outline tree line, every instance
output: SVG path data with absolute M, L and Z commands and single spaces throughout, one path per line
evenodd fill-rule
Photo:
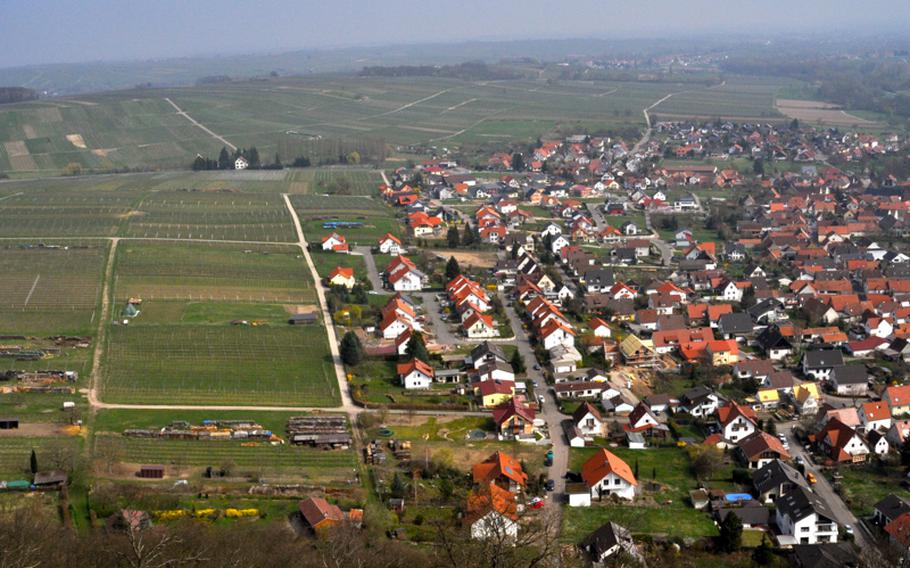
M 38 94 L 35 90 L 22 87 L 0 87 L 0 104 L 5 104 L 29 101 L 38 99 Z

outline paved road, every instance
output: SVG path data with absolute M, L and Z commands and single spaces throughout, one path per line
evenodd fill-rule
M 177 112 L 177 114 L 182 116 L 199 128 L 214 138 L 220 141 L 233 151 L 237 150 L 237 147 L 222 136 L 214 132 L 196 120 L 188 114 L 169 98 L 165 97 L 165 99 Z
M 798 455 L 804 460 L 806 472 L 812 472 L 818 481 L 813 487 L 813 491 L 826 503 L 831 510 L 837 522 L 841 525 L 849 525 L 853 527 L 855 541 L 861 547 L 874 546 L 874 539 L 867 533 L 865 528 L 854 515 L 835 491 L 830 483 L 813 462 L 809 453 L 800 443 L 792 432 L 795 422 L 781 423 L 779 430 L 787 437 L 790 449 L 790 453 L 795 459 Z
M 369 280 L 371 283 L 374 291 L 381 294 L 387 294 L 389 292 L 383 288 L 383 284 L 370 247 L 366 246 L 357 246 L 353 248 L 354 252 L 363 256 L 366 266 Z
M 509 305 L 508 301 L 501 292 L 500 295 L 509 321 L 515 333 L 514 343 L 523 358 L 528 369 L 527 374 L 527 380 L 534 384 L 536 394 L 546 394 L 542 410 L 537 414 L 546 421 L 553 446 L 554 458 L 552 466 L 548 469 L 548 476 L 555 481 L 555 489 L 552 494 L 555 503 L 562 503 L 566 501 L 565 490 L 565 475 L 568 470 L 569 448 L 561 426 L 563 420 L 568 418 L 560 412 L 554 395 L 548 388 L 542 372 L 533 369 L 537 362 L 527 333 L 522 326 L 522 322 L 513 306 Z
M 436 298 L 436 292 L 424 292 L 418 295 L 422 298 L 424 311 L 432 325 L 436 343 L 443 345 L 455 346 L 461 343 L 465 342 L 465 338 L 456 335 L 452 330 L 449 323 L 444 321 L 441 311 L 441 306 L 439 302 Z

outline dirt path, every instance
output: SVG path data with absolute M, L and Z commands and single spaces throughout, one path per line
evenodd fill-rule
M 177 111 L 177 114 L 182 116 L 199 128 L 214 138 L 225 144 L 229 149 L 233 151 L 237 149 L 237 147 L 220 135 L 219 135 L 197 121 L 191 116 L 184 111 L 175 103 L 169 98 L 165 96 L 165 100 Z
M 119 238 L 113 237 L 111 239 L 109 254 L 106 265 L 102 291 L 101 308 L 98 327 L 92 358 L 88 396 L 89 403 L 94 408 L 98 407 L 97 389 L 100 381 L 101 363 L 107 329 L 109 325 L 110 305 L 110 286 L 113 279 L 113 270 Z
M 341 408 L 352 417 L 359 413 L 362 409 L 354 404 L 349 391 L 346 374 L 341 360 L 337 338 L 331 314 L 326 300 L 325 293 L 322 283 L 308 250 L 307 244 L 299 217 L 290 200 L 288 194 L 282 194 L 291 217 L 299 240 L 298 244 L 301 249 L 314 281 L 314 285 L 323 316 L 324 324 L 328 338 L 329 345 L 342 402 Z

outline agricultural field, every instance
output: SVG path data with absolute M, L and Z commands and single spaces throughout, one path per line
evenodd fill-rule
M 119 187 L 110 180 L 100 181 L 96 184 L 86 183 L 86 180 L 56 179 L 39 182 L 33 181 L 7 184 L 3 189 L 7 192 L 0 200 L 0 237 L 11 238 L 47 238 L 105 237 L 114 236 L 140 195 L 134 191 L 111 191 L 112 187 Z
M 177 300 L 284 303 L 313 303 L 316 299 L 312 279 L 299 248 L 295 246 L 159 242 L 145 241 L 123 241 L 118 245 L 114 287 L 116 300 L 122 302 L 131 297 L 139 297 L 145 300 Z
M 287 418 L 302 415 L 294 412 L 198 411 L 182 411 L 166 410 L 144 411 L 102 410 L 97 415 L 92 446 L 96 470 L 107 476 L 107 461 L 112 459 L 123 464 L 163 464 L 171 471 L 183 475 L 198 474 L 207 466 L 218 468 L 231 463 L 235 475 L 268 475 L 272 480 L 277 476 L 283 479 L 319 484 L 340 485 L 350 480 L 357 462 L 353 450 L 323 450 L 286 444 L 278 446 L 262 445 L 250 446 L 238 441 L 165 440 L 128 438 L 121 435 L 127 428 L 160 428 L 175 420 L 184 420 L 196 425 L 207 419 L 234 419 L 253 420 L 284 439 Z M 118 468 L 113 466 L 112 471 L 116 473 Z
M 304 169 L 293 169 L 288 172 L 289 188 L 289 193 L 304 194 L 324 194 L 378 196 L 378 186 L 383 182 L 380 173 L 376 170 L 348 168 L 343 169 L 331 168 L 308 168 Z
M 304 327 L 283 327 L 152 325 L 142 326 L 114 326 L 108 335 L 101 388 L 104 400 L 112 402 L 166 404 L 178 401 L 183 404 L 261 405 L 296 406 L 335 406 L 340 398 L 324 329 L 320 326 Z
M 102 172 L 121 167 L 187 168 L 197 153 L 215 157 L 223 144 L 179 114 L 169 99 L 206 127 L 240 147 L 256 146 L 263 158 L 270 161 L 285 140 L 329 139 L 350 140 L 370 138 L 400 147 L 412 144 L 447 144 L 528 141 L 559 131 L 640 128 L 644 125 L 643 109 L 671 93 L 686 89 L 685 85 L 655 82 L 509 81 L 475 82 L 425 77 L 387 78 L 325 76 L 302 78 L 287 78 L 157 90 L 131 90 L 64 99 L 7 105 L 0 112 L 0 170 L 19 177 L 61 172 L 72 162 L 86 171 Z M 715 104 L 735 106 L 742 97 L 740 92 L 718 89 Z M 356 193 L 372 193 L 365 180 L 353 179 Z M 318 185 L 318 176 L 297 182 Z M 280 156 L 287 164 L 296 156 Z
M 217 189 L 208 191 L 188 191 L 156 192 L 143 199 L 136 209 L 128 212 L 128 221 L 123 231 L 124 236 L 143 238 L 195 239 L 279 242 L 292 242 L 296 240 L 292 223 L 285 204 L 281 196 L 277 194 L 251 193 L 238 193 L 230 189 Z
M 334 230 L 344 235 L 351 246 L 359 245 L 374 246 L 380 237 L 389 232 L 401 238 L 404 234 L 404 228 L 401 222 L 395 218 L 393 209 L 379 200 L 356 196 L 293 195 L 291 200 L 299 216 L 307 240 L 317 243 L 334 229 L 323 227 L 324 223 L 334 221 L 353 222 L 362 224 L 355 227 L 343 227 Z
M 30 467 L 30 456 L 33 448 L 36 452 L 39 470 L 50 469 L 70 469 L 79 463 L 79 454 L 83 439 L 77 436 L 56 436 L 34 437 L 13 436 L 0 434 L 0 480 L 31 479 Z
M 0 334 L 45 336 L 54 334 L 93 335 L 97 307 L 101 291 L 104 269 L 109 245 L 102 241 L 71 242 L 69 248 L 39 248 L 8 241 L 0 244 L 0 301 Z
M 719 85 L 701 88 L 688 88 L 676 92 L 669 98 L 649 111 L 661 120 L 699 117 L 707 119 L 717 118 L 739 120 L 786 119 L 775 107 L 775 96 L 779 89 L 786 84 L 783 80 L 739 77 L 731 77 Z
M 777 110 L 788 117 L 797 119 L 806 124 L 822 124 L 846 127 L 862 127 L 881 126 L 881 123 L 852 114 L 833 104 L 816 101 L 788 99 L 781 98 L 776 101 Z

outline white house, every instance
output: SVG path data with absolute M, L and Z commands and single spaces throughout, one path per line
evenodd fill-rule
M 411 330 L 412 326 L 403 318 L 398 316 L 392 312 L 380 323 L 380 329 L 383 339 L 393 339 L 397 338 L 404 333 Z
M 434 379 L 435 373 L 433 368 L 425 362 L 415 358 L 406 363 L 399 364 L 397 368 L 400 380 L 405 389 L 425 389 L 430 387 Z
M 557 256 L 561 250 L 571 244 L 569 240 L 565 236 L 559 235 L 551 241 L 551 252 Z
M 480 540 L 508 538 L 512 539 L 517 538 L 518 532 L 518 523 L 508 516 L 494 510 L 487 511 L 487 513 L 473 521 L 470 526 L 471 538 L 475 540 Z
M 731 400 L 729 403 L 717 409 L 718 422 L 721 428 L 721 432 L 724 439 L 730 443 L 734 444 L 754 433 L 756 431 L 755 414 L 754 410 L 750 407 L 740 405 Z
M 628 465 L 622 459 L 605 449 L 601 449 L 585 462 L 582 467 L 582 479 L 587 486 L 592 497 L 612 495 L 629 500 L 634 499 L 636 489 L 638 483 Z
M 422 291 L 422 278 L 419 274 L 412 270 L 401 270 L 389 275 L 388 280 L 393 290 L 398 291 Z
M 234 167 L 235 170 L 243 170 L 249 168 L 249 163 L 247 159 L 241 156 L 235 160 Z
M 594 406 L 587 402 L 583 402 L 576 410 L 573 414 L 572 420 L 575 426 L 580 432 L 585 439 L 591 439 L 599 436 L 603 436 L 605 432 L 605 424 L 599 412 Z
M 562 234 L 562 228 L 558 225 L 554 223 L 549 223 L 541 232 L 541 237 L 543 238 L 548 234 L 552 237 L 556 237 Z
M 838 526 L 830 509 L 825 502 L 807 488 L 801 486 L 797 486 L 791 491 L 776 499 L 776 517 L 778 528 L 782 536 L 790 537 L 791 544 L 806 544 L 829 543 L 837 542 L 838 532 Z
M 891 428 L 892 418 L 891 412 L 886 402 L 882 401 L 865 402 L 859 407 L 858 414 L 861 422 L 866 432 L 881 431 L 886 431 Z
M 499 336 L 499 332 L 492 317 L 488 315 L 473 312 L 462 324 L 467 337 L 472 339 L 479 338 L 494 338 Z
M 378 242 L 378 249 L 380 253 L 396 256 L 404 252 L 401 241 L 396 237 L 390 233 L 386 233 Z
M 719 289 L 718 299 L 725 301 L 736 302 L 741 302 L 743 297 L 743 291 L 734 281 L 729 281 Z
M 541 330 L 540 334 L 543 347 L 547 350 L 551 350 L 561 345 L 574 346 L 575 334 L 571 329 L 561 322 L 558 318 L 551 319 Z
M 347 244 L 345 237 L 333 232 L 322 240 L 322 251 L 332 251 L 339 250 L 343 248 L 346 250 Z

